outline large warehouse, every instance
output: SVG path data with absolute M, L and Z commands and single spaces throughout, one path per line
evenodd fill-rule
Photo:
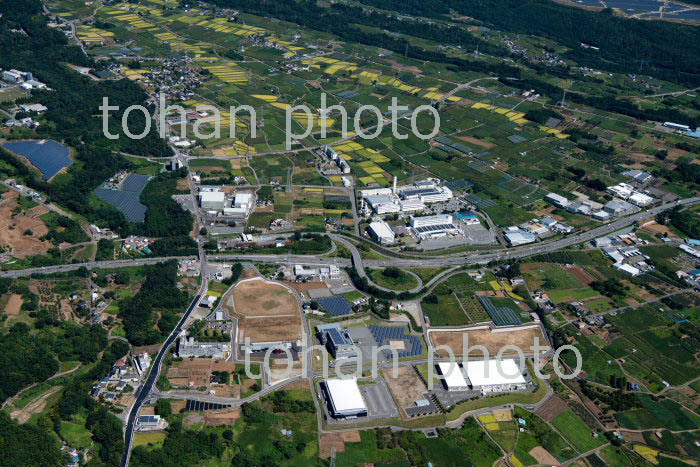
M 334 418 L 353 418 L 361 416 L 366 416 L 368 412 L 357 382 L 356 378 L 348 379 L 330 379 L 322 382 L 321 386 L 326 395 L 331 413 Z
M 437 365 L 440 373 L 444 378 L 443 383 L 448 391 L 465 391 L 469 389 L 468 384 L 462 372 L 460 365 L 456 363 L 450 364 L 450 362 L 439 362 Z
M 472 389 L 481 391 L 482 395 L 500 392 L 508 392 L 516 390 L 526 389 L 527 384 L 521 370 L 514 359 L 505 359 L 500 361 L 500 372 L 498 366 L 498 360 L 492 359 L 484 361 L 468 361 L 465 365 L 464 369 Z

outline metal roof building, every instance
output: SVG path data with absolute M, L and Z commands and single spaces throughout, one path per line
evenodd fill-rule
M 367 415 L 368 411 L 355 377 L 348 379 L 332 379 L 326 380 L 321 383 L 328 401 L 330 411 L 335 418 L 352 418 Z

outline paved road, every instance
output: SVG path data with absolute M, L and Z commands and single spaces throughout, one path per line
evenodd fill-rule
M 128 466 L 131 451 L 136 419 L 141 407 L 153 388 L 160 372 L 163 361 L 165 356 L 179 334 L 183 330 L 183 325 L 187 320 L 192 311 L 198 304 L 202 294 L 197 294 L 191 304 L 187 311 L 183 316 L 177 326 L 172 332 L 153 361 L 148 375 L 144 383 L 138 389 L 136 393 L 136 400 L 132 406 L 128 416 L 125 434 L 125 452 L 122 461 L 122 467 Z M 204 285 L 207 280 L 203 280 Z
M 0 273 L 0 277 L 21 277 L 38 274 L 49 274 L 76 270 L 83 266 L 88 269 L 92 269 L 105 268 L 103 269 L 148 265 L 160 263 L 173 259 L 178 259 L 193 258 L 195 257 L 156 257 L 149 258 L 122 260 L 116 260 L 93 262 L 79 263 L 33 268 L 29 269 L 2 271 Z
M 382 268 L 387 266 L 408 267 L 428 267 L 451 266 L 470 264 L 485 264 L 494 261 L 523 258 L 566 248 L 604 236 L 629 226 L 641 220 L 679 206 L 686 206 L 700 203 L 700 197 L 694 197 L 671 203 L 667 203 L 614 221 L 591 230 L 552 241 L 536 243 L 519 247 L 484 250 L 457 255 L 443 256 L 427 256 L 423 258 L 390 258 L 378 260 L 362 259 L 353 254 L 354 261 L 366 267 Z M 171 259 L 182 259 L 186 257 L 162 257 L 131 260 L 123 260 L 83 263 L 1 272 L 0 277 L 21 277 L 36 274 L 44 274 L 75 270 L 82 266 L 89 269 L 122 267 L 140 265 L 153 264 Z M 291 262 L 301 264 L 336 264 L 344 266 L 350 265 L 352 261 L 342 258 L 329 258 L 307 255 L 286 255 L 282 258 L 275 255 L 248 254 L 238 255 L 212 255 L 208 258 L 213 261 L 230 261 L 235 260 L 267 263 Z

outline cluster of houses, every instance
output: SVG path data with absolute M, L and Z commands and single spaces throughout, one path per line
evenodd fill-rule
M 107 375 L 94 385 L 91 392 L 91 396 L 106 401 L 116 401 L 123 392 L 130 392 L 138 385 L 141 377 L 150 365 L 151 360 L 147 353 L 144 353 L 133 357 L 133 366 L 128 363 L 128 356 L 123 357 L 114 364 Z

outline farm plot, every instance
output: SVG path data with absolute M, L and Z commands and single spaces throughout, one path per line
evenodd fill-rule
M 624 358 L 646 370 L 640 376 L 649 382 L 655 390 L 660 380 L 666 381 L 673 385 L 679 385 L 700 376 L 700 368 L 695 357 L 697 350 L 697 342 L 682 331 L 684 324 L 674 325 L 673 321 L 654 307 L 649 306 L 631 310 L 627 310 L 609 319 L 625 336 L 618 339 L 604 349 L 617 358 Z M 646 377 L 648 373 L 656 374 L 659 379 Z
M 574 447 L 579 453 L 588 452 L 603 444 L 603 441 L 592 436 L 593 430 L 579 417 L 570 410 L 567 410 L 556 417 L 552 422 L 554 426 Z
M 515 453 L 516 458 L 523 464 L 528 465 L 540 464 L 551 465 L 555 465 L 575 456 L 575 451 L 567 444 L 565 440 L 540 418 L 522 409 L 516 408 L 516 416 L 525 422 L 525 431 L 520 433 L 519 435 Z
M 429 319 L 432 326 L 455 326 L 486 322 L 490 319 L 487 313 L 475 297 L 474 292 L 488 288 L 487 279 L 493 279 L 491 275 L 486 276 L 482 282 L 477 282 L 466 273 L 461 273 L 452 276 L 435 288 L 432 293 L 421 302 L 422 309 Z

